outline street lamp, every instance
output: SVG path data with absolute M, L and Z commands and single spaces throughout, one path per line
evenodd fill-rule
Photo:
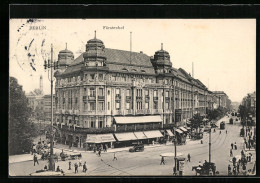
M 50 153 L 49 166 L 49 170 L 54 171 L 55 171 L 55 165 L 53 151 L 53 69 L 54 71 L 57 67 L 58 69 L 58 62 L 54 62 L 53 59 L 53 46 L 51 43 L 51 60 L 48 59 L 48 64 L 46 60 L 44 62 L 44 68 L 45 70 L 50 68 L 51 72 L 51 103 L 51 122 L 50 139 Z

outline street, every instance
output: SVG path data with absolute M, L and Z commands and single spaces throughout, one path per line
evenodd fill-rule
M 165 165 L 160 165 L 161 158 L 160 153 L 174 152 L 174 145 L 171 144 L 154 147 L 145 148 L 144 152 L 137 152 L 131 153 L 127 151 L 123 151 L 117 152 L 117 160 L 113 161 L 114 153 L 111 152 L 101 153 L 101 158 L 92 152 L 82 152 L 82 163 L 87 162 L 87 173 L 82 173 L 82 167 L 79 167 L 79 173 L 75 174 L 74 171 L 74 163 L 80 160 L 71 160 L 72 166 L 72 170 L 68 170 L 68 166 L 69 160 L 56 162 L 56 167 L 59 166 L 65 173 L 65 175 L 70 176 L 80 175 L 86 176 L 139 176 L 143 175 L 152 176 L 173 176 L 174 157 L 165 157 Z M 216 171 L 219 171 L 219 176 L 226 176 L 228 171 L 228 164 L 232 165 L 230 154 L 231 144 L 236 142 L 238 150 L 233 150 L 233 156 L 240 155 L 240 153 L 243 148 L 243 138 L 239 136 L 241 126 L 237 121 L 232 125 L 228 124 L 229 117 L 225 117 L 217 122 L 226 121 L 226 129 L 221 131 L 218 127 L 215 132 L 211 133 L 212 144 L 211 149 L 211 162 L 216 163 Z M 191 162 L 185 161 L 183 174 L 186 176 L 194 176 L 196 171 L 192 171 L 192 166 L 197 166 L 200 160 L 203 164 L 205 160 L 209 161 L 209 134 L 205 132 L 203 138 L 203 145 L 199 140 L 193 141 L 187 138 L 187 143 L 184 145 L 177 146 L 177 152 L 182 153 L 187 161 L 187 154 L 190 153 L 191 157 Z M 29 175 L 29 174 L 41 169 L 48 164 L 47 161 L 39 160 L 39 165 L 33 166 L 33 161 L 28 161 L 9 164 L 9 175 L 14 176 Z M 255 151 L 250 151 L 253 155 L 252 161 L 247 164 L 247 170 L 253 168 L 255 157 Z

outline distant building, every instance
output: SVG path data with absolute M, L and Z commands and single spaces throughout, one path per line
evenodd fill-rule
M 222 107 L 227 108 L 225 109 L 231 110 L 231 101 L 227 95 L 224 91 L 213 91 L 213 93 L 215 96 L 214 98 L 216 106 L 215 104 L 215 108 Z
M 246 107 L 250 110 L 251 115 L 254 117 L 256 117 L 256 92 L 252 92 L 254 93 L 249 93 L 248 95 L 244 97 L 241 103 L 241 105 L 245 106 Z
M 44 107 L 43 112 L 44 110 L 44 116 L 46 121 L 51 121 L 51 95 L 44 95 L 43 100 L 44 98 L 43 102 L 44 100 Z M 55 104 L 55 93 L 53 96 L 53 115 L 56 109 Z

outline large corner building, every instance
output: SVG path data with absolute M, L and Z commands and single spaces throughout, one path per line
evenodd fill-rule
M 173 124 L 181 125 L 196 113 L 206 114 L 207 109 L 213 109 L 214 96 L 200 80 L 192 78 L 185 70 L 172 67 L 172 62 L 169 53 L 161 47 L 152 57 L 140 52 L 140 53 L 107 48 L 106 49 L 104 43 L 95 37 L 87 42 L 85 52 L 75 59 L 73 53 L 67 49 L 60 51 L 58 56 L 59 68 L 55 73 L 56 82 L 55 87 L 55 122 L 61 131 L 60 138 L 63 143 L 73 142 L 81 147 L 86 141 L 86 136 L 95 133 L 107 134 L 111 132 L 134 132 L 151 130 L 172 128 Z M 111 138 L 108 134 L 106 138 Z

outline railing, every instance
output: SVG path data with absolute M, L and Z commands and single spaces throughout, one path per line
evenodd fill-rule
M 145 110 L 136 110 L 136 114 L 145 114 Z
M 136 100 L 142 100 L 142 96 L 136 96 Z
M 121 100 L 121 97 L 118 93 L 115 98 L 115 100 Z
M 145 102 L 149 102 L 150 98 L 149 96 L 145 96 Z
M 132 99 L 131 96 L 126 96 L 126 100 L 128 101 Z
M 159 114 L 159 110 L 157 109 L 153 109 L 153 113 L 155 114 Z
M 83 102 L 86 102 L 87 98 L 87 96 L 83 96 Z
M 105 100 L 105 96 L 98 96 L 98 100 Z
M 88 100 L 96 100 L 96 96 L 88 96 Z
M 127 110 L 125 110 L 124 113 L 125 115 L 132 114 L 133 114 L 133 110 L 131 109 Z
M 145 109 L 144 113 L 145 111 L 145 114 L 151 114 L 151 110 L 149 109 Z
M 120 110 L 112 110 L 112 115 L 122 115 L 122 111 Z
M 155 101 L 158 101 L 158 97 L 153 97 L 154 102 Z

